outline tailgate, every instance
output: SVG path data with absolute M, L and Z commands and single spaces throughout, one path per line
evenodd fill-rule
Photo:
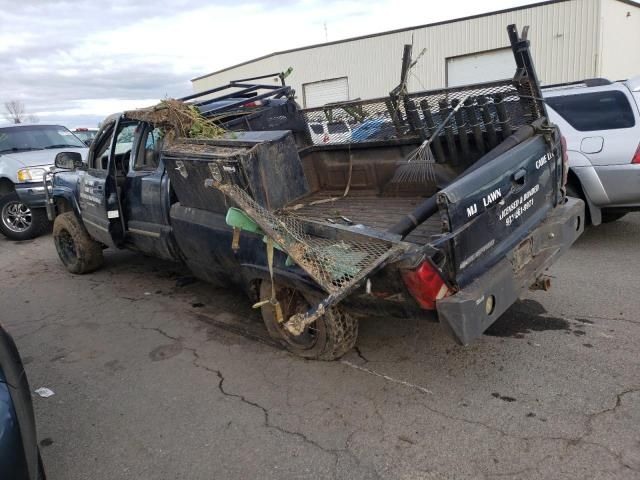
M 438 194 L 438 202 L 441 215 L 450 227 L 446 247 L 452 268 L 449 273 L 451 282 L 463 288 L 505 256 L 508 251 L 521 244 L 515 259 L 514 269 L 522 268 L 531 258 L 531 242 L 526 240 L 530 234 L 543 220 L 550 210 L 556 206 L 560 194 L 559 189 L 562 176 L 562 156 L 559 142 L 552 148 L 542 135 L 538 135 L 513 148 L 473 173 L 453 183 Z

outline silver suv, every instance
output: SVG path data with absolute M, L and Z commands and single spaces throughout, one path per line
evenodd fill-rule
M 43 233 L 50 226 L 46 214 L 44 189 L 42 184 L 44 173 L 53 167 L 55 156 L 61 151 L 78 151 L 84 159 L 88 150 L 85 144 L 66 128 L 60 125 L 18 124 L 19 125 L 0 126 L 0 232 L 12 240 L 23 240 L 32 238 Z
M 557 124 L 566 140 L 570 167 L 567 189 L 568 194 L 585 200 L 592 225 L 596 225 L 617 220 L 631 211 L 640 211 L 640 75 L 630 80 L 613 82 L 603 79 L 591 79 L 579 83 L 550 86 L 543 89 L 550 119 Z

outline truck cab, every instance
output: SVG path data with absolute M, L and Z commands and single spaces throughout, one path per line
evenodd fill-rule
M 48 175 L 44 179 L 47 214 L 52 221 L 57 215 L 72 212 L 82 220 L 83 228 L 100 250 L 87 241 L 87 248 L 97 258 L 87 264 L 94 268 L 101 264 L 101 247 L 131 248 L 167 260 L 182 260 L 172 235 L 169 218 L 170 206 L 177 201 L 171 190 L 162 155 L 164 129 L 146 122 L 130 119 L 122 112 L 107 117 L 93 139 L 85 160 L 72 152 L 63 152 L 57 165 L 60 169 L 55 175 L 55 182 L 51 182 L 52 177 Z M 225 130 L 261 130 L 285 128 L 299 135 L 307 129 L 301 122 L 293 90 L 284 84 L 285 72 L 244 79 L 179 99 L 200 110 L 204 118 L 222 118 Z M 277 76 L 281 81 L 281 85 L 263 84 L 256 81 Z
M 179 258 L 171 237 L 168 211 L 172 202 L 168 179 L 160 153 L 162 146 L 162 129 L 154 127 L 144 122 L 128 120 L 120 113 L 109 116 L 104 122 L 90 148 L 86 161 L 73 170 L 58 173 L 49 205 L 49 214 L 71 212 L 82 217 L 84 228 L 94 241 L 111 248 L 132 248 L 164 259 L 175 260 Z

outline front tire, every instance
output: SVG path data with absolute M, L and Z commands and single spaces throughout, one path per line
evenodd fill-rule
M 101 245 L 91 238 L 76 216 L 74 212 L 65 212 L 55 218 L 53 232 L 54 243 L 59 256 L 62 262 L 71 273 L 78 274 L 82 274 L 91 272 L 99 268 L 103 263 L 104 259 Z
M 271 337 L 293 353 L 305 358 L 329 361 L 337 359 L 341 357 L 355 346 L 358 332 L 358 320 L 354 317 L 339 307 L 332 307 L 317 321 L 312 324 L 299 336 L 294 336 L 285 329 L 284 325 L 277 322 L 274 309 L 270 304 L 261 307 L 262 316 L 266 327 Z M 310 299 L 297 290 L 276 284 L 276 296 L 282 308 L 285 321 L 294 314 L 308 311 L 311 307 Z M 271 281 L 263 280 L 260 287 L 260 299 L 267 299 L 271 297 Z
M 0 198 L 0 232 L 11 240 L 20 241 L 34 238 L 44 233 L 49 227 L 50 223 L 47 218 L 45 209 L 41 208 L 31 209 L 21 201 L 16 192 L 12 192 Z

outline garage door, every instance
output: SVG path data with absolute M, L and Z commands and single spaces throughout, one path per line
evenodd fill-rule
M 348 81 L 347 77 L 333 79 L 303 84 L 304 102 L 305 108 L 309 108 L 321 106 L 330 103 L 349 100 L 349 96 Z
M 447 85 L 451 87 L 513 78 L 516 67 L 512 50 L 509 48 L 450 58 L 447 59 Z

